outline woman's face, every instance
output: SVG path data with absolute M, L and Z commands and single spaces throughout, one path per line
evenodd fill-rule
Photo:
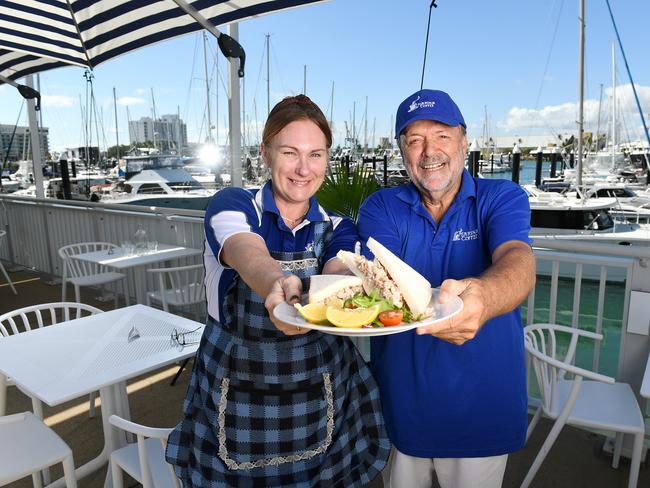
M 274 197 L 279 208 L 303 204 L 316 193 L 323 181 L 328 161 L 328 153 L 325 135 L 317 125 L 310 120 L 305 119 L 292 122 L 285 126 L 272 140 L 269 146 L 261 145 L 262 154 L 266 163 L 270 167 L 273 184 Z

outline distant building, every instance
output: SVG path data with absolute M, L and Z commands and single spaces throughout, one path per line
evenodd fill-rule
M 392 141 L 387 137 L 381 136 L 383 137 L 379 137 L 379 145 L 378 143 L 379 148 L 383 149 L 387 149 L 392 147 Z
M 17 126 L 5 124 L 0 124 L 0 161 L 4 161 L 6 156 L 8 161 L 12 162 L 25 159 L 31 159 L 31 140 L 28 126 Z M 41 152 L 44 158 L 49 152 L 49 128 L 39 128 L 39 137 Z
M 98 146 L 91 146 L 87 148 L 83 147 L 66 148 L 66 152 L 61 155 L 61 159 L 65 157 L 67 161 L 72 162 L 72 161 L 84 164 L 88 163 L 90 166 L 99 164 L 100 152 Z M 88 151 L 89 158 L 86 158 L 86 151 Z
M 187 146 L 187 126 L 175 113 L 162 116 L 154 121 L 151 117 L 143 117 L 135 121 L 129 121 L 129 137 L 131 145 L 140 143 L 151 142 L 163 149 L 174 149 L 178 150 Z
M 510 152 L 516 143 L 523 152 L 541 147 L 542 149 L 550 147 L 560 146 L 571 138 L 572 134 L 564 133 L 565 134 L 521 135 L 516 134 L 510 135 L 501 135 L 492 137 L 489 146 L 499 152 Z M 483 139 L 472 134 L 468 134 L 468 141 L 470 144 L 476 138 L 480 146 L 483 146 Z

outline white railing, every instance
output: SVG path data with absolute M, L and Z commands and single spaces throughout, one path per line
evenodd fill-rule
M 539 282 L 549 281 L 547 307 L 538 287 L 527 300 L 525 322 L 530 324 L 534 321 L 555 322 L 582 328 L 593 327 L 598 333 L 602 331 L 606 312 L 612 301 L 611 294 L 623 286 L 623 300 L 618 299 L 616 314 L 621 325 L 615 333 L 620 335 L 620 345 L 614 353 L 616 357 L 607 360 L 617 362 L 616 370 L 607 372 L 632 384 L 638 393 L 643 368 L 648 354 L 649 339 L 647 335 L 634 334 L 627 331 L 628 308 L 631 290 L 650 291 L 650 247 L 621 246 L 583 241 L 577 242 L 564 239 L 535 238 L 534 249 L 538 264 Z M 7 241 L 0 251 L 0 259 L 16 265 L 44 272 L 53 278 L 61 276 L 62 265 L 56 252 L 62 245 L 86 241 L 106 241 L 119 244 L 126 240 L 132 240 L 138 225 L 143 225 L 149 237 L 160 242 L 198 248 L 203 246 L 203 211 L 155 208 L 101 203 L 75 202 L 0 195 L 0 229 L 7 230 Z M 580 309 L 586 293 L 598 296 L 594 309 L 581 314 Z M 591 366 L 597 370 L 603 367 L 600 342 L 593 353 Z M 572 296 L 570 309 L 558 309 L 559 298 L 568 293 Z M 367 357 L 367 341 L 362 341 L 357 345 Z M 153 289 L 153 282 L 147 282 L 147 289 Z M 586 287 L 597 289 L 584 292 Z M 129 289 L 136 289 L 131 281 Z M 613 287 L 611 281 L 619 283 Z
M 526 324 L 537 322 L 556 323 L 582 329 L 588 328 L 602 334 L 605 303 L 618 301 L 618 310 L 610 310 L 622 324 L 626 323 L 631 285 L 631 277 L 635 260 L 629 257 L 616 257 L 549 250 L 536 248 L 535 253 L 537 264 L 538 281 L 550 279 L 548 311 L 547 317 L 542 315 L 540 308 L 536 306 L 536 294 L 540 287 L 539 285 L 531 292 L 526 303 Z M 597 285 L 597 301 L 595 310 L 584 310 L 581 315 L 582 291 L 585 284 L 592 288 Z M 558 317 L 558 299 L 561 295 L 560 286 L 561 277 L 574 282 L 570 301 L 564 296 L 564 304 L 571 302 L 570 312 L 566 306 L 561 307 L 561 317 Z M 600 369 L 601 341 L 596 341 L 591 368 L 596 371 Z M 618 299 L 618 288 L 624 287 L 623 302 Z M 613 301 L 612 294 L 616 297 Z
M 62 275 L 62 263 L 57 252 L 60 247 L 76 242 L 103 241 L 119 244 L 125 241 L 131 241 L 139 225 L 143 225 L 149 239 L 164 243 L 203 249 L 203 211 L 155 208 L 126 205 L 42 199 L 0 195 L 0 228 L 7 230 L 7 241 L 0 251 L 0 258 L 14 265 L 40 271 L 49 275 L 54 280 Z M 134 274 L 129 271 L 129 288 L 135 291 Z M 153 289 L 152 277 L 148 277 L 147 289 Z M 187 260 L 182 260 L 181 264 L 193 264 Z

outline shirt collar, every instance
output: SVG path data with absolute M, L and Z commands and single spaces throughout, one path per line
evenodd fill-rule
M 272 180 L 269 180 L 262 188 L 262 196 L 263 212 L 270 212 L 278 216 L 281 216 L 273 197 L 272 184 Z M 305 218 L 311 222 L 329 220 L 328 216 L 322 212 L 315 196 L 312 196 L 309 200 L 309 208 Z

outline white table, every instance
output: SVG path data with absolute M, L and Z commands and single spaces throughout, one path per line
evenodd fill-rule
M 111 267 L 117 270 L 125 270 L 129 268 L 134 268 L 136 302 L 140 304 L 146 304 L 146 288 L 145 267 L 148 265 L 165 261 L 199 255 L 203 254 L 203 250 L 174 245 L 159 244 L 157 251 L 148 251 L 143 254 L 137 255 L 125 255 L 121 248 L 116 248 L 111 255 L 108 250 L 106 250 L 84 253 L 72 256 L 73 259 L 89 262 Z
M 193 356 L 198 348 L 198 342 L 181 347 L 170 342 L 173 328 L 180 332 L 200 328 L 187 337 L 188 342 L 198 341 L 203 331 L 203 324 L 143 305 L 135 305 L 6 337 L 0 341 L 0 372 L 13 379 L 23 390 L 52 407 L 95 391 L 100 390 L 104 446 L 99 456 L 75 471 L 77 480 L 107 464 L 111 452 L 125 444 L 124 436 L 109 424 L 108 418 L 113 414 L 129 418 L 128 397 L 126 391 L 126 380 Z M 129 333 L 134 325 L 141 337 L 128 341 Z M 109 468 L 105 486 L 111 486 Z M 63 486 L 63 478 L 50 486 Z

